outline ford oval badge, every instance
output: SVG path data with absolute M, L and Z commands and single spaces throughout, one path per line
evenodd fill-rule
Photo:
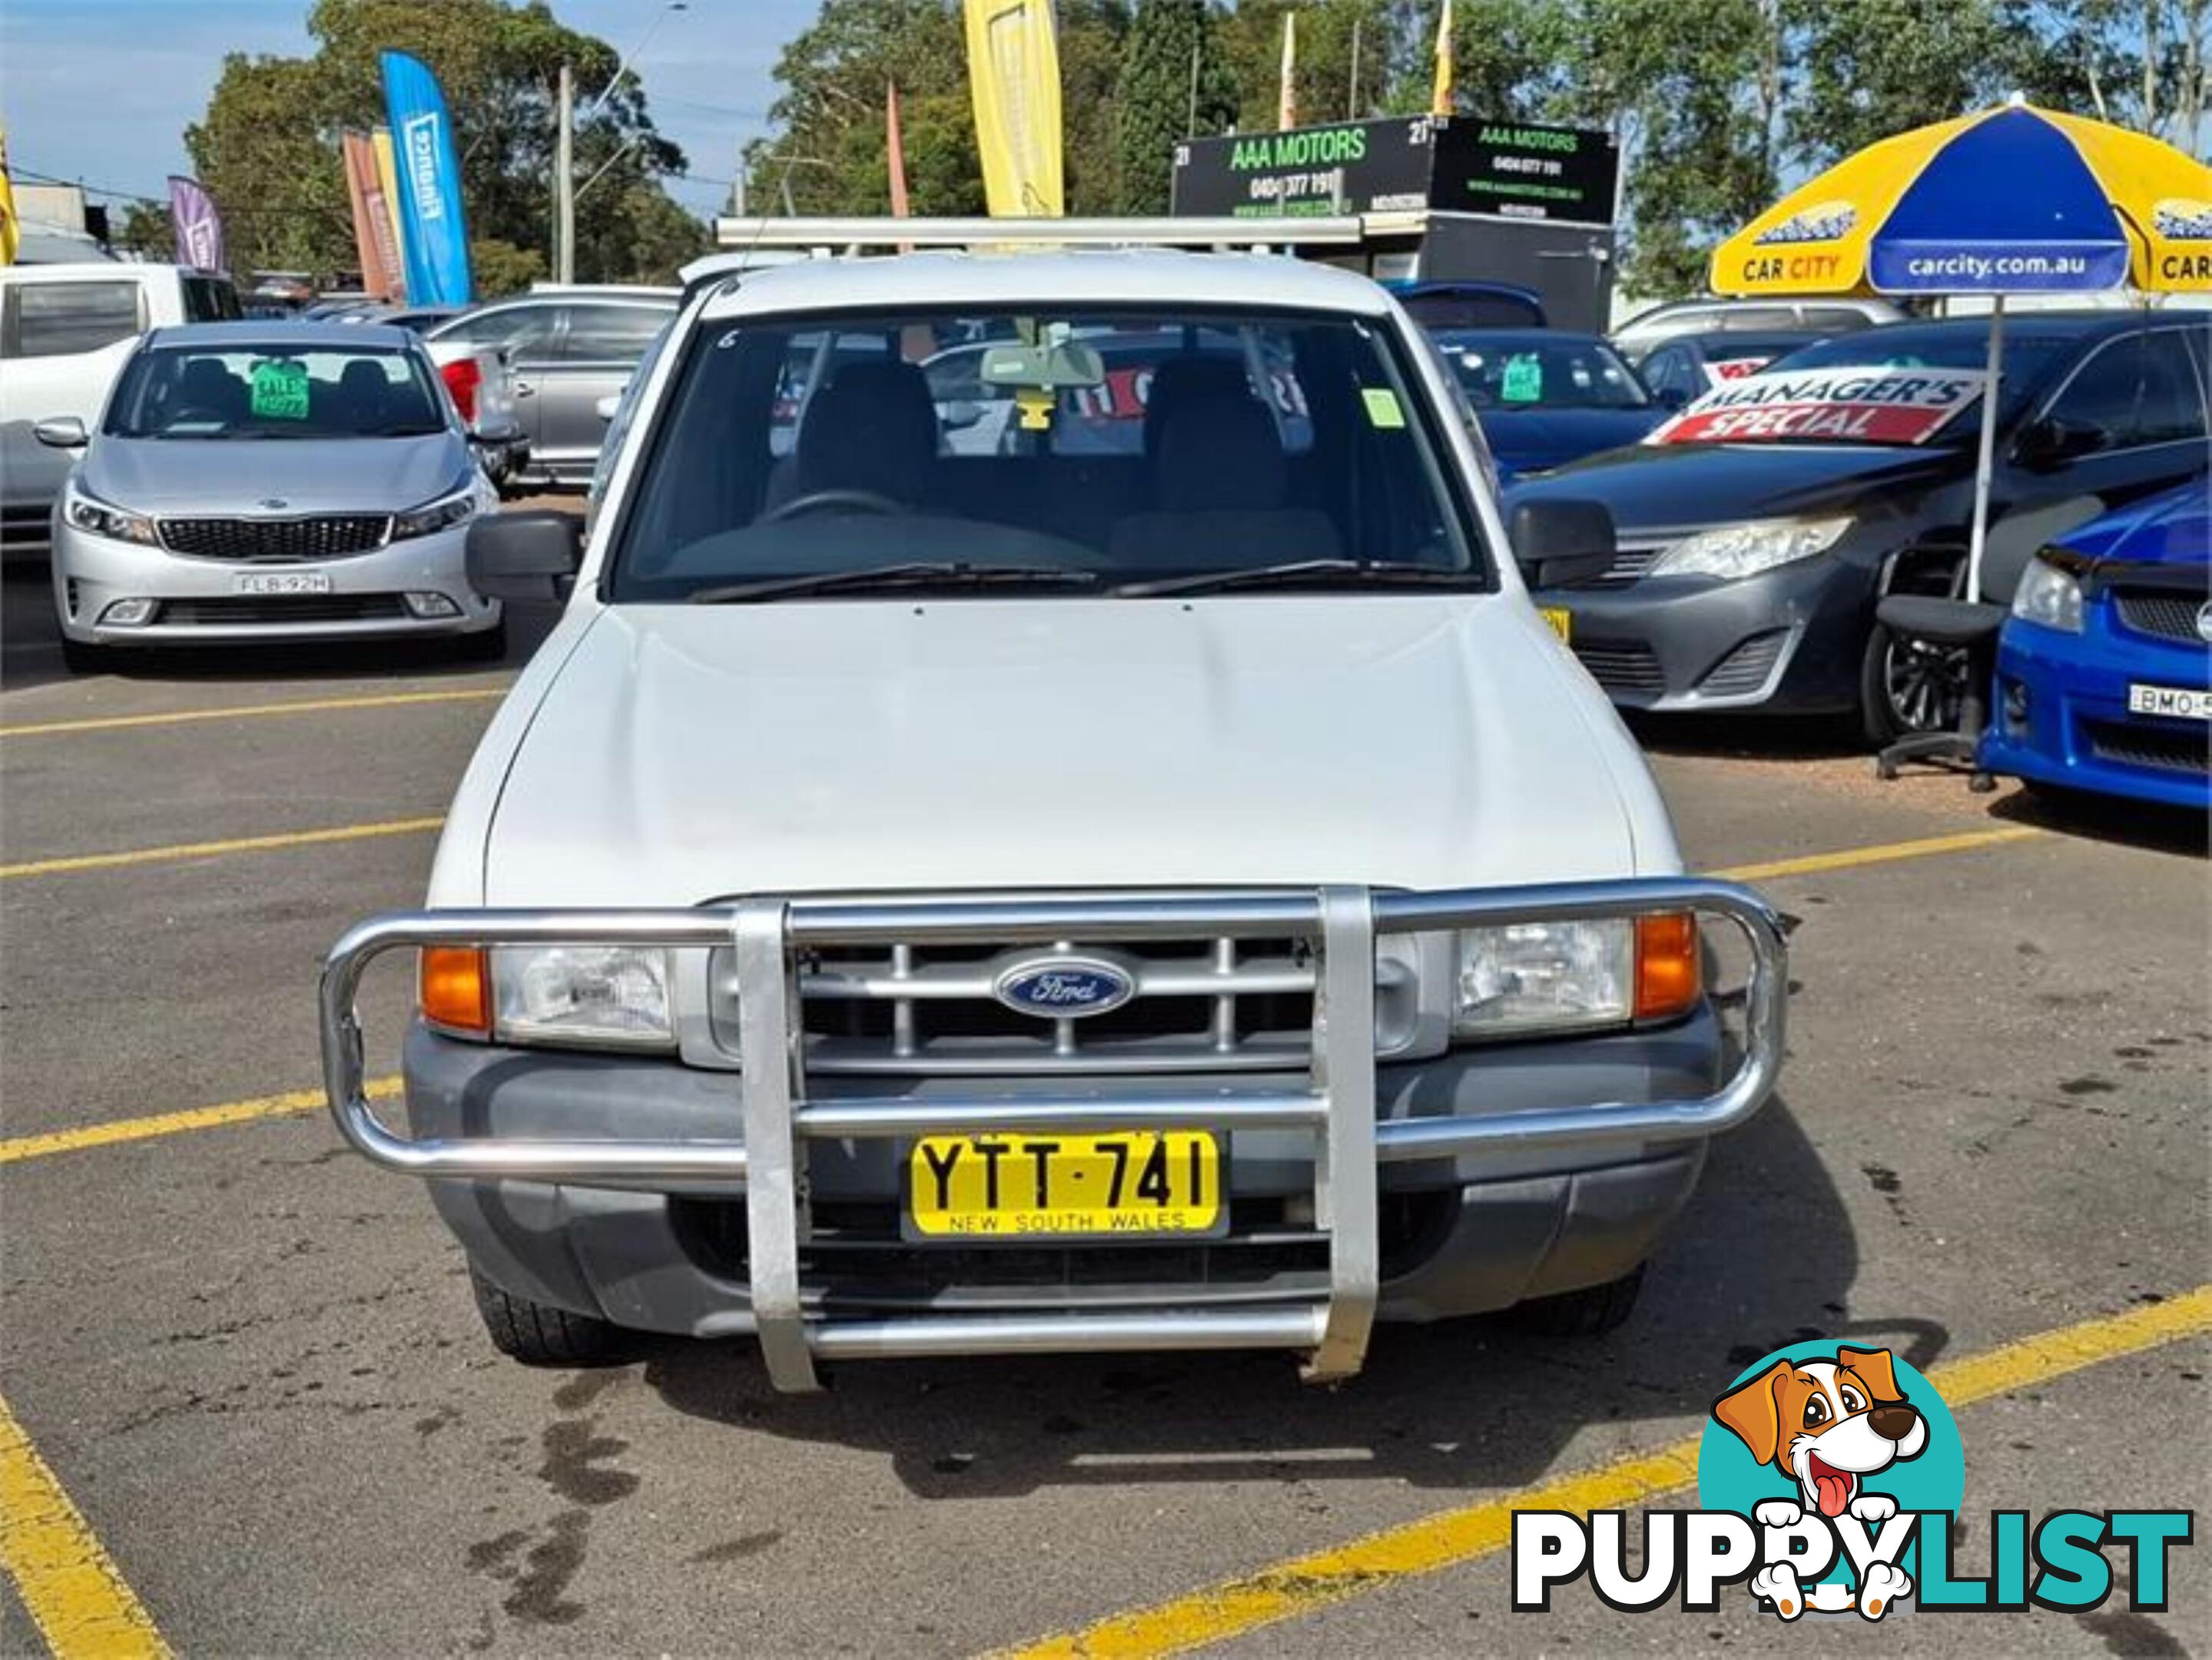
M 999 974 L 993 986 L 994 996 L 1003 1005 L 1018 1012 L 1050 1018 L 1079 1018 L 1100 1014 L 1121 1006 L 1137 994 L 1134 975 L 1114 963 L 1094 958 L 1054 956 L 1027 958 L 1010 964 Z

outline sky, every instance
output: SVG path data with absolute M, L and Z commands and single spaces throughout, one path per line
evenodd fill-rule
M 167 175 L 191 171 L 182 132 L 202 115 L 228 52 L 303 56 L 311 47 L 305 27 L 311 0 L 0 0 L 0 118 L 14 169 L 165 200 Z M 819 0 L 687 0 L 686 10 L 664 15 L 659 0 L 552 0 L 552 9 L 566 25 L 599 36 L 635 60 L 657 127 L 687 152 L 691 177 L 670 182 L 671 192 L 692 211 L 709 216 L 724 207 L 740 145 L 763 131 L 775 91 L 770 70 L 784 44 L 813 19 Z M 587 101 L 599 89 L 584 88 L 579 101 Z

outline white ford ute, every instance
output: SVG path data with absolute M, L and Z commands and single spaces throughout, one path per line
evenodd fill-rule
M 1709 1140 L 1759 1109 L 1781 1064 L 1785 977 L 1781 919 L 1751 891 L 1685 876 L 1668 814 L 1633 742 L 1525 595 L 1522 569 L 1556 581 L 1610 555 L 1603 510 L 1556 502 L 1503 524 L 1473 423 L 1397 303 L 1364 277 L 1278 255 L 1126 248 L 835 258 L 701 277 L 610 433 L 615 452 L 587 538 L 563 514 L 507 514 L 471 527 L 471 581 L 507 599 L 567 597 L 564 614 L 491 723 L 452 804 L 424 910 L 365 921 L 332 948 L 320 994 L 326 1085 L 343 1134 L 378 1164 L 422 1177 L 464 1249 L 493 1342 L 520 1360 L 573 1365 L 617 1351 L 624 1330 L 757 1338 L 775 1384 L 805 1390 L 837 1359 L 1054 1351 L 1279 1347 L 1323 1380 L 1358 1370 L 1374 1319 L 1421 1322 L 1520 1306 L 1552 1331 L 1600 1330 L 1625 1316 L 1660 1234 L 1692 1193 Z M 396 949 L 419 963 L 419 1014 L 404 1037 L 404 1110 L 368 1099 L 356 991 L 368 963 Z M 1724 1042 L 1700 927 L 1729 924 L 1748 942 L 1741 1037 Z

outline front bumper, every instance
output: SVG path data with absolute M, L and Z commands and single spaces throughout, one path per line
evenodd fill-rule
M 481 1268 L 518 1294 L 650 1329 L 757 1335 L 779 1388 L 811 1389 L 816 1357 L 1270 1346 L 1308 1352 L 1310 1377 L 1356 1372 L 1380 1301 L 1391 1317 L 1434 1318 L 1600 1281 L 1638 1262 L 1694 1183 L 1705 1140 L 1751 1116 L 1771 1091 L 1783 1056 L 1785 960 L 1781 920 L 1755 893 L 1722 882 L 1656 879 L 1414 895 L 1334 887 L 1316 893 L 878 903 L 756 899 L 692 911 L 421 913 L 362 923 L 332 949 L 321 986 L 325 1084 L 348 1140 L 386 1168 L 434 1178 L 438 1205 Z M 1088 942 L 1227 934 L 1308 940 L 1316 1003 L 1310 1070 L 1298 1073 L 998 1080 L 835 1080 L 808 1076 L 794 1034 L 793 962 L 808 947 L 879 940 Z M 1211 1129 L 1228 1138 L 1232 1226 L 1241 1204 L 1268 1218 L 1249 1243 L 1305 1247 L 1305 1260 L 1244 1258 L 1237 1275 L 1162 1280 L 1077 1293 L 1063 1283 L 915 1281 L 930 1247 L 904 1248 L 905 1288 L 829 1262 L 809 1218 L 896 1193 L 895 1148 L 917 1134 Z M 1725 1081 L 1711 1012 L 1653 1031 L 1472 1051 L 1403 1066 L 1375 1064 L 1376 936 L 1537 919 L 1636 915 L 1688 908 L 1732 923 L 1752 948 L 1744 1054 Z M 734 947 L 744 1055 L 790 1057 L 735 1074 L 647 1061 L 489 1049 L 417 1034 L 408 1046 L 409 1137 L 384 1128 L 365 1098 L 354 993 L 366 965 L 383 952 L 428 945 L 556 940 Z M 1119 1246 L 1038 1254 L 1099 1265 L 1137 1262 Z
M 2130 684 L 2202 690 L 2212 687 L 2205 650 L 2132 638 L 2124 645 L 2106 635 L 2107 602 L 2090 607 L 2093 627 L 2079 635 L 2010 620 L 2001 633 L 1990 723 L 1981 739 L 1978 763 L 1987 771 L 2061 787 L 2199 810 L 2212 810 L 2212 726 L 2202 721 L 2132 714 L 2127 705 Z
M 181 556 L 163 549 L 93 534 L 63 521 L 55 515 L 52 567 L 57 617 L 66 638 L 87 644 L 153 647 L 261 642 L 453 635 L 489 630 L 501 620 L 500 603 L 478 596 L 467 582 L 465 563 L 465 524 L 358 554 L 319 561 L 276 563 Z M 325 594 L 258 598 L 239 593 L 240 575 L 326 575 L 331 587 Z M 115 601 L 141 598 L 158 602 L 153 622 L 119 627 L 101 621 Z M 453 608 L 448 615 L 424 617 L 410 611 L 405 597 L 410 594 L 440 596 Z
M 1534 596 L 1540 605 L 1561 607 L 1571 613 L 1571 648 L 1618 706 L 1662 712 L 1761 708 L 1780 713 L 1834 712 L 1856 707 L 1864 648 L 1873 621 L 1875 581 L 1867 567 L 1829 554 L 1734 581 L 1697 576 L 1650 576 L 1620 587 L 1553 590 Z

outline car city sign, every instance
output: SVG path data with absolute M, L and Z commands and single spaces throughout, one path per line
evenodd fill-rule
M 1984 377 L 1978 372 L 1846 368 L 1760 373 L 1727 382 L 1701 398 L 1646 437 L 1649 443 L 1745 441 L 1779 439 L 1827 439 L 1843 442 L 1918 444 L 1929 438 L 1978 394 Z

